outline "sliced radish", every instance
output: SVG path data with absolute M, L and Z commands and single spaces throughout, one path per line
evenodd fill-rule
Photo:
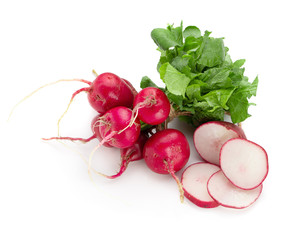
M 220 166 L 223 172 L 228 179 L 236 186 L 243 189 L 252 189 L 257 187 L 263 182 L 266 177 L 268 173 L 268 157 L 266 151 L 262 147 L 255 143 L 245 139 L 237 138 L 239 139 L 232 139 L 226 142 L 221 149 L 220 154 Z
M 213 164 L 200 162 L 193 164 L 186 168 L 182 175 L 182 179 L 181 180 L 183 187 L 185 197 L 195 204 L 200 207 L 207 208 L 212 208 L 220 205 L 209 196 L 207 189 L 207 182 L 211 175 L 216 172 L 220 170 L 220 168 Z
M 212 175 L 208 181 L 207 187 L 209 195 L 217 202 L 221 205 L 225 207 L 240 209 L 248 207 L 256 201 L 260 195 L 262 191 L 262 184 L 256 188 L 251 190 L 244 190 L 237 187 L 232 184 L 225 176 L 221 170 Z
M 242 129 L 236 125 L 229 122 L 219 121 L 212 121 L 203 124 L 196 129 L 194 133 L 194 143 L 196 150 L 203 159 L 209 162 L 214 164 L 219 165 L 219 156 L 220 150 L 223 144 L 230 139 L 235 138 L 246 138 L 246 137 Z

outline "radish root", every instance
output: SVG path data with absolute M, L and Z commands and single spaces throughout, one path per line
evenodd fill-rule
M 68 105 L 66 109 L 59 119 L 57 124 L 58 132 L 58 137 L 60 137 L 60 122 L 65 115 L 68 111 L 68 109 L 69 109 L 72 102 L 75 96 L 84 91 L 87 92 L 90 90 L 90 87 L 85 87 L 87 88 L 82 88 L 78 90 L 74 93 L 73 94 Z
M 69 82 L 76 81 L 86 83 L 90 85 L 92 84 L 91 82 L 83 79 L 62 79 L 58 80 L 54 82 L 49 83 L 42 86 L 32 92 L 26 96 L 15 105 L 12 109 L 10 113 L 7 121 L 9 121 L 10 120 L 12 115 L 17 107 L 26 100 L 36 93 L 40 90 L 46 87 L 56 84 L 60 82 Z
M 116 133 L 118 132 L 114 131 L 112 132 L 105 137 L 103 139 L 92 151 L 90 154 L 88 162 L 88 173 L 91 178 L 92 178 L 91 171 L 92 159 L 94 154 L 98 148 L 102 146 L 105 142 L 109 141 L 115 134 L 118 134 Z M 97 172 L 97 174 L 101 175 L 106 177 L 107 175 Z
M 89 138 L 79 138 L 63 137 L 55 137 L 47 138 L 43 138 L 41 139 L 45 141 L 54 140 L 62 140 L 77 141 L 82 141 L 80 142 L 86 143 L 96 138 L 96 136 L 94 135 Z
M 171 163 L 171 161 L 164 160 L 164 164 L 166 165 L 167 170 L 172 177 L 173 177 L 176 182 L 177 183 L 180 194 L 180 200 L 182 204 L 184 201 L 184 192 L 182 184 L 179 180 L 177 176 L 176 177 L 175 172 Z

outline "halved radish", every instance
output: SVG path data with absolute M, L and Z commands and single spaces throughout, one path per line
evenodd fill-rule
M 230 139 L 235 138 L 246 138 L 246 137 L 242 129 L 238 126 L 229 122 L 219 121 L 211 121 L 201 125 L 195 130 L 193 138 L 196 150 L 203 159 L 209 162 L 214 164 L 219 165 L 219 156 L 220 150 L 223 144 Z
M 186 168 L 182 175 L 181 184 L 182 182 L 185 197 L 195 204 L 200 207 L 207 208 L 212 208 L 220 205 L 209 196 L 207 189 L 207 182 L 211 175 L 221 169 L 217 166 L 209 163 L 199 162 L 200 163 L 195 163 Z
M 232 184 L 225 176 L 221 170 L 212 175 L 208 181 L 207 187 L 209 195 L 217 202 L 221 205 L 225 207 L 240 209 L 245 208 L 249 206 L 255 202 L 259 197 L 262 191 L 262 184 L 256 188 L 251 190 L 244 190 L 237 187 Z
M 246 139 L 236 138 L 237 139 L 232 139 L 226 142 L 221 149 L 220 154 L 220 166 L 223 172 L 228 179 L 236 186 L 243 189 L 253 189 L 259 186 L 263 182 L 266 177 L 268 173 L 268 157 L 266 151 L 262 147 L 255 143 Z

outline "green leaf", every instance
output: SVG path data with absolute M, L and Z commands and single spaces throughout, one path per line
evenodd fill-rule
M 235 92 L 230 98 L 227 103 L 228 108 L 229 106 L 229 110 L 231 117 L 231 119 L 233 123 L 238 123 L 242 122 L 249 117 L 250 117 L 250 113 L 249 115 L 248 110 L 249 105 L 248 101 L 245 95 L 244 95 L 240 92 L 235 91 Z
M 222 89 L 210 91 L 210 92 L 203 96 L 202 97 L 208 104 L 212 109 L 213 112 L 216 108 L 222 108 L 226 110 L 230 109 L 229 108 L 227 105 L 227 102 L 228 100 L 231 96 L 235 89 L 236 88 L 231 88 L 229 89 Z
M 197 63 L 208 67 L 214 67 L 223 63 L 225 59 L 225 50 L 224 46 L 223 39 L 219 38 L 208 38 L 204 43 L 203 41 L 204 46 L 203 47 L 202 53 Z
M 143 77 L 142 78 L 142 79 L 140 83 L 140 87 L 143 89 L 147 87 L 154 87 L 158 88 L 158 87 L 149 77 L 145 76 Z
M 169 92 L 173 93 L 172 94 L 185 96 L 186 89 L 190 81 L 190 77 L 189 79 L 185 74 L 183 74 L 176 69 L 170 64 L 168 63 L 166 63 L 162 65 L 159 70 L 160 74 L 160 77 L 166 85 L 167 88 Z
M 157 28 L 152 30 L 151 35 L 152 38 L 156 45 L 163 50 L 167 50 L 172 47 L 179 46 L 180 46 L 183 44 L 182 33 L 182 28 L 178 27 L 179 28 L 174 29 L 170 27 L 169 29 Z M 181 31 L 181 35 L 180 33 Z
M 202 41 L 202 39 L 196 39 L 195 37 L 191 36 L 190 36 L 185 39 L 184 48 L 184 50 L 189 53 L 194 52 L 198 49 L 200 48 Z
M 188 26 L 188 28 L 187 26 L 183 32 L 183 37 L 186 38 L 191 36 L 195 38 L 197 38 L 201 37 L 201 33 L 200 29 L 195 26 Z
M 187 97 L 191 100 L 196 99 L 199 101 L 203 100 L 203 98 L 201 96 L 201 88 L 200 84 L 192 84 L 187 87 L 186 92 Z
M 245 59 L 238 59 L 240 60 L 236 60 L 233 64 L 234 69 L 235 68 L 239 68 L 243 66 L 245 62 Z
M 180 109 L 183 105 L 183 97 L 180 95 L 176 95 L 169 92 L 167 94 L 168 99 L 172 102 L 179 106 L 180 106 Z
M 209 89 L 213 90 L 216 89 L 225 88 L 229 88 L 233 86 L 232 83 L 231 79 L 229 77 L 230 70 L 225 68 L 213 68 L 215 69 L 211 69 L 205 72 L 206 73 L 206 78 L 207 79 L 203 80 L 206 84 L 207 83 Z

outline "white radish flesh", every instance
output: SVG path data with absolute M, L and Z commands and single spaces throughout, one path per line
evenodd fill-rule
M 262 184 L 256 188 L 251 190 L 244 190 L 237 187 L 232 184 L 225 176 L 221 170 L 212 175 L 208 181 L 207 187 L 209 195 L 217 202 L 221 205 L 225 207 L 240 209 L 245 208 L 249 206 L 255 202 L 259 197 L 262 191 Z
M 226 142 L 221 149 L 220 154 L 220 166 L 223 172 L 228 179 L 236 186 L 243 189 L 252 189 L 257 187 L 263 182 L 266 177 L 268 173 L 268 157 L 266 151 L 262 147 L 255 143 L 248 140 L 238 138 L 240 139 L 232 139 Z
M 211 175 L 216 172 L 220 170 L 220 168 L 213 164 L 200 162 L 193 164 L 186 168 L 182 175 L 181 181 L 183 186 L 184 194 L 185 197 L 195 204 L 200 207 L 207 208 L 212 208 L 220 205 L 209 196 L 207 189 L 207 182 Z
M 220 150 L 223 144 L 227 141 L 233 138 L 246 138 L 246 137 L 242 129 L 236 125 L 228 122 L 220 121 L 212 121 L 201 125 L 195 130 L 194 135 L 194 144 L 196 149 L 199 154 L 204 160 L 214 164 L 219 165 L 219 156 Z

